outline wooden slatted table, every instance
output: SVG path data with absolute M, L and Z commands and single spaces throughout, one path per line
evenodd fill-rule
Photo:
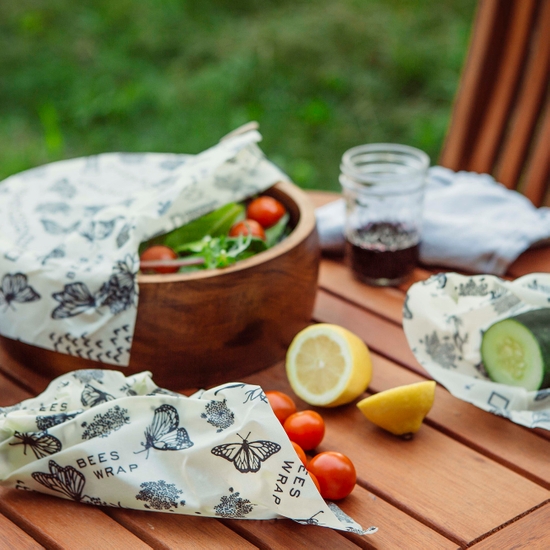
M 375 535 L 364 537 L 313 526 L 299 525 L 289 520 L 267 521 L 224 520 L 94 507 L 35 493 L 0 488 L 0 548 L 110 549 L 169 548 L 337 548 L 435 549 L 472 548 L 476 550 L 517 548 L 550 549 L 550 431 L 529 430 L 453 397 L 447 390 L 438 385 L 435 403 L 421 430 L 409 441 L 389 435 L 368 422 L 353 404 L 333 410 L 321 410 L 328 428 L 320 450 L 339 450 L 351 457 L 358 471 L 358 484 L 353 493 L 339 505 L 364 526 L 376 525 L 380 529 Z M 342 260 L 323 259 L 320 270 L 318 295 L 312 321 L 336 323 L 354 331 L 368 344 L 373 354 L 374 373 L 368 394 L 430 378 L 409 350 L 401 325 L 401 312 L 407 288 L 413 281 L 427 279 L 435 270 L 418 268 L 408 285 L 389 289 L 372 288 L 355 281 Z M 0 406 L 9 406 L 42 391 L 50 380 L 32 373 L 22 376 L 22 369 L 0 351 Z M 550 272 L 550 248 L 526 252 L 510 269 L 511 278 L 535 271 Z M 282 362 L 243 381 L 291 393 Z M 329 194 L 312 194 L 317 205 L 334 197 Z M 299 408 L 311 408 L 298 400 Z

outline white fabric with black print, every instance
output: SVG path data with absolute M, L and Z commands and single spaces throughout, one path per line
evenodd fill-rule
M 433 378 L 449 390 L 453 395 L 482 409 L 507 418 L 516 423 L 532 428 L 544 428 L 550 430 L 550 387 L 534 391 L 493 382 L 489 379 L 483 364 L 480 350 L 483 333 L 495 322 L 526 311 L 550 307 L 550 274 L 544 273 L 529 274 L 513 281 L 507 281 L 491 275 L 464 276 L 456 273 L 441 273 L 426 280 L 412 285 L 407 294 L 403 312 L 403 327 L 409 344 L 416 358 L 426 369 Z
M 86 504 L 221 518 L 254 519 L 290 518 L 302 524 L 318 525 L 360 534 L 375 533 L 374 527 L 365 530 L 333 503 L 326 503 L 318 492 L 271 407 L 261 387 L 239 383 L 229 383 L 188 397 L 157 387 L 148 371 L 128 377 L 115 370 L 80 370 L 55 378 L 41 395 L 10 407 L 0 408 L 0 484 L 23 490 L 37 491 Z
M 285 177 L 281 171 L 266 159 L 256 144 L 262 136 L 253 130 L 223 140 L 217 145 L 198 155 L 109 153 L 57 162 L 9 177 L 0 184 L 0 332 L 3 336 L 62 353 L 111 364 L 128 365 L 139 294 L 136 278 L 139 266 L 138 250 L 140 243 L 156 235 L 165 233 L 223 205 L 259 193 Z

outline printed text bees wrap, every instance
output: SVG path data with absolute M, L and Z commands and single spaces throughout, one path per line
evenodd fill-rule
M 223 518 L 260 519 L 287 517 L 302 523 L 324 526 L 361 534 L 375 532 L 376 528 L 364 529 L 332 503 L 325 503 L 317 491 L 270 406 L 262 388 L 241 383 L 229 383 L 188 397 L 157 387 L 147 372 L 125 378 L 119 371 L 101 370 L 83 370 L 66 374 L 54 380 L 42 394 L 17 405 L 0 409 L 0 483 L 5 486 L 45 493 L 87 504 Z

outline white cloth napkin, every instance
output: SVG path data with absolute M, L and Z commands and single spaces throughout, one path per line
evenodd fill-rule
M 114 370 L 79 370 L 57 377 L 42 394 L 13 406 L 0 408 L 0 485 L 18 489 L 38 491 L 86 504 L 234 519 L 265 519 L 287 517 L 303 524 L 318 525 L 360 534 L 376 533 L 375 527 L 365 530 L 333 503 L 324 501 L 297 455 L 281 425 L 275 416 L 261 387 L 238 383 L 229 383 L 188 397 L 157 387 L 148 371 L 128 377 Z
M 468 172 L 455 172 L 442 167 L 436 166 L 429 169 L 425 198 L 420 259 L 423 264 L 449 267 L 474 272 L 502 275 L 516 258 L 529 247 L 541 243 L 550 238 L 550 207 L 535 208 L 529 200 L 518 192 L 509 190 L 488 175 Z M 343 199 L 318 208 L 316 213 L 321 245 L 324 251 L 335 253 L 343 250 L 344 242 L 343 234 L 345 211 L 345 205 Z

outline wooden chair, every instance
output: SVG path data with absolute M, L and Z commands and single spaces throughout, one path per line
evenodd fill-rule
M 550 111 L 549 88 L 550 62 L 550 0 L 480 0 L 473 28 L 469 50 L 455 102 L 451 120 L 439 163 L 454 170 L 465 170 L 491 174 L 506 187 L 520 191 L 537 206 L 550 203 Z

